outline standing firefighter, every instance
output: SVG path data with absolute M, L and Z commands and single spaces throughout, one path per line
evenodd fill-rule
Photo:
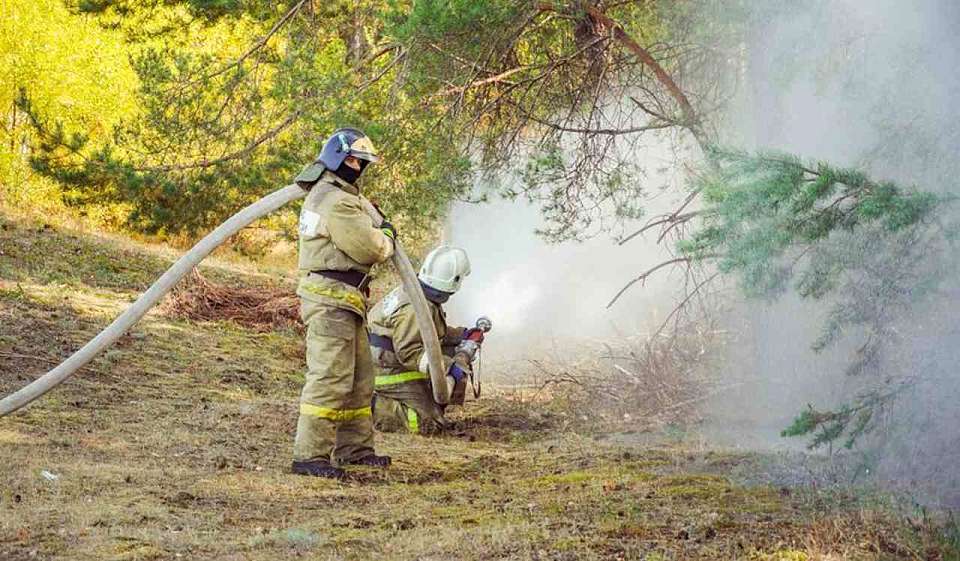
M 403 287 L 397 287 L 372 309 L 369 316 L 371 349 L 377 369 L 373 408 L 375 425 L 378 430 L 392 432 L 400 430 L 426 434 L 440 432 L 445 426 L 444 407 L 434 401 L 421 334 L 417 326 L 413 308 Z M 442 306 L 460 287 L 464 277 L 470 274 L 470 265 L 465 251 L 459 248 L 443 246 L 433 250 L 426 258 L 418 275 L 446 356 L 447 382 L 451 392 L 449 404 L 463 405 L 467 379 L 484 331 L 489 330 L 489 320 L 477 328 L 448 327 Z
M 300 400 L 300 412 L 294 448 L 293 474 L 340 478 L 344 476 L 341 465 L 354 464 L 387 467 L 391 458 L 374 454 L 371 411 L 374 371 L 368 346 L 365 316 L 368 294 L 368 274 L 371 266 L 389 259 L 394 250 L 395 229 L 387 221 L 377 225 L 363 209 L 356 183 L 367 164 L 378 160 L 372 141 L 357 129 L 344 128 L 336 131 L 326 142 L 317 160 L 296 178 L 296 182 L 310 190 L 302 209 L 299 226 L 299 267 L 301 278 L 297 292 L 301 299 L 301 317 L 307 329 L 306 340 L 307 373 Z

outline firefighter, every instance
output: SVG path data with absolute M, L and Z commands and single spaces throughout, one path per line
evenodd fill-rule
M 374 374 L 368 343 L 365 318 L 368 295 L 368 275 L 372 265 L 386 261 L 393 253 L 396 230 L 389 222 L 375 224 L 362 207 L 357 182 L 366 166 L 379 160 L 371 140 L 358 129 L 343 128 L 336 131 L 326 142 L 317 160 L 302 171 L 294 181 L 310 191 L 303 204 L 299 224 L 299 282 L 297 293 L 301 301 L 301 316 L 306 329 L 306 354 L 307 370 L 301 396 L 292 470 L 296 474 L 335 478 L 345 477 L 342 466 L 354 464 L 387 467 L 391 458 L 374 454 L 371 408 Z
M 422 434 L 438 433 L 445 428 L 444 407 L 434 401 L 423 342 L 410 300 L 400 285 L 374 306 L 369 315 L 371 352 L 376 366 L 376 375 L 373 407 L 375 428 L 385 432 L 406 431 Z M 459 289 L 464 278 L 470 274 L 470 264 L 465 251 L 457 247 L 441 246 L 428 253 L 418 274 L 444 353 L 450 404 L 463 405 L 467 380 L 484 331 L 489 329 L 489 319 L 482 328 L 448 327 L 442 305 Z

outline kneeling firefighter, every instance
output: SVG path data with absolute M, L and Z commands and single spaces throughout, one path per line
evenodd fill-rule
M 423 343 L 408 296 L 402 286 L 396 288 L 374 306 L 368 317 L 370 347 L 376 367 L 373 412 L 375 429 L 386 432 L 405 431 L 424 434 L 440 432 L 447 424 L 444 415 L 445 406 L 434 401 Z M 488 319 L 482 317 L 475 328 L 448 327 L 442 305 L 459 289 L 464 278 L 470 274 L 470 264 L 465 251 L 457 247 L 441 246 L 430 252 L 424 261 L 418 276 L 444 350 L 449 399 L 448 404 L 463 405 L 468 377 L 472 375 L 472 363 L 485 333 L 492 327 Z
M 384 467 L 390 464 L 390 458 L 374 454 L 371 405 L 374 371 L 368 345 L 365 317 L 368 295 L 368 274 L 372 265 L 385 261 L 393 255 L 396 230 L 387 222 L 376 224 L 362 208 L 357 181 L 366 166 L 378 159 L 372 143 L 360 130 L 345 128 L 336 131 L 326 142 L 317 160 L 294 180 L 301 186 L 310 190 L 303 205 L 299 225 L 299 270 L 301 275 L 297 293 L 301 300 L 301 316 L 306 329 L 306 351 L 307 373 L 301 396 L 292 470 L 296 474 L 340 478 L 344 476 L 343 465 L 356 464 Z

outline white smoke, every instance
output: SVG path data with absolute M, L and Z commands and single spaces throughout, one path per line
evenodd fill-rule
M 960 59 L 960 3 L 950 0 L 920 0 L 909 2 L 886 0 L 806 0 L 771 3 L 751 25 L 747 51 L 750 55 L 745 92 L 725 128 L 730 142 L 765 149 L 776 149 L 840 165 L 860 168 L 877 179 L 889 179 L 930 191 L 960 194 L 955 178 L 960 170 L 960 75 L 955 68 Z M 800 443 L 780 439 L 777 434 L 807 402 L 825 410 L 848 401 L 860 387 L 878 381 L 841 375 L 854 356 L 856 340 L 852 338 L 820 355 L 809 350 L 822 326 L 824 306 L 790 297 L 770 305 L 752 303 L 740 306 L 730 320 L 742 325 L 740 345 L 731 347 L 724 376 L 750 378 L 740 395 L 728 395 L 714 402 L 714 435 L 720 440 L 737 445 L 786 447 Z M 924 311 L 913 314 L 881 376 L 918 376 L 923 382 L 901 397 L 894 419 L 882 429 L 888 437 L 883 447 L 851 450 L 872 473 L 901 482 L 926 482 L 928 490 L 916 488 L 917 497 L 939 505 L 960 503 L 960 469 L 955 451 L 960 445 L 960 431 L 956 423 L 960 378 L 956 373 L 960 303 L 949 291 Z
M 609 310 L 606 305 L 622 287 L 643 268 L 670 257 L 666 250 L 649 238 L 638 238 L 620 247 L 610 235 L 600 235 L 582 242 L 547 243 L 533 232 L 541 222 L 538 207 L 524 200 L 495 200 L 482 204 L 458 203 L 450 213 L 445 243 L 462 247 L 467 251 L 472 265 L 472 273 L 447 307 L 450 322 L 471 324 L 478 316 L 485 315 L 492 319 L 494 328 L 484 347 L 488 363 L 506 368 L 517 361 L 543 356 L 573 341 L 595 342 L 648 332 L 672 310 L 679 274 L 667 272 L 631 289 Z M 676 197 L 662 195 L 650 197 L 650 212 L 665 211 L 677 204 Z M 659 185 L 664 178 L 651 180 L 651 185 Z M 642 223 L 628 225 L 638 228 Z

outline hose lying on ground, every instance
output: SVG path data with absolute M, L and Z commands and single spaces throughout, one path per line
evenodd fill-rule
M 291 184 L 264 197 L 238 212 L 197 243 L 177 261 L 145 292 L 128 308 L 100 333 L 58 366 L 19 390 L 0 400 L 0 417 L 10 414 L 32 402 L 69 378 L 118 339 L 142 318 L 169 291 L 215 249 L 247 225 L 291 202 L 306 196 L 307 192 L 296 184 Z M 423 295 L 411 265 L 398 243 L 393 259 L 406 289 L 414 304 L 414 309 L 425 341 L 434 341 L 438 355 L 428 354 L 432 371 L 441 372 L 442 360 L 439 355 L 439 346 L 436 332 L 429 315 Z M 445 379 L 440 374 L 441 381 L 444 398 L 446 394 Z M 374 220 L 380 219 L 379 213 L 373 213 Z M 437 381 L 434 381 L 434 392 L 437 392 Z M 425 324 L 429 329 L 424 332 Z

